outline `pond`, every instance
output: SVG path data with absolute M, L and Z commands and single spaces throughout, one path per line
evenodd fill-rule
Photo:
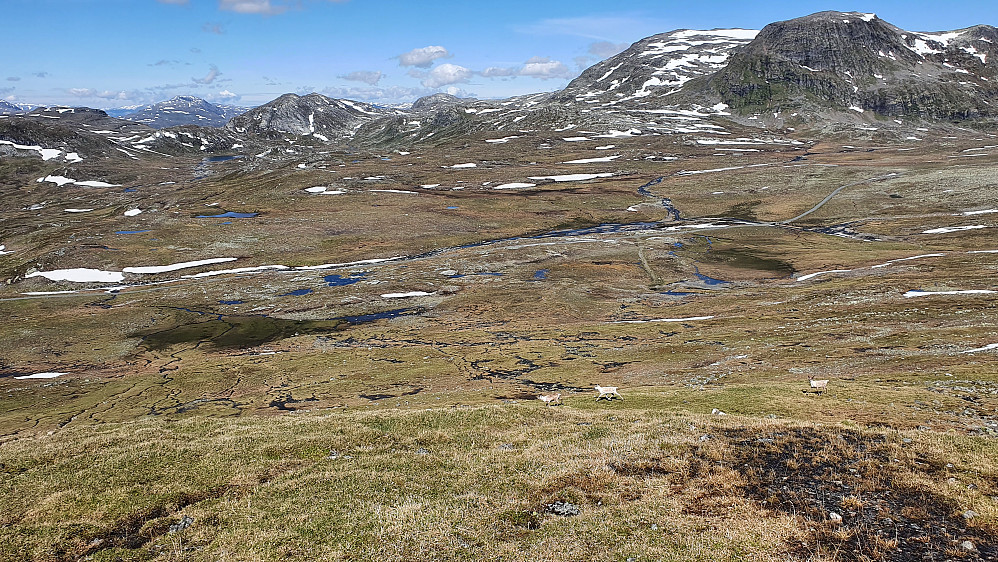
M 194 218 L 253 218 L 259 215 L 259 213 L 244 213 L 228 211 L 217 215 L 199 215 Z
M 301 296 L 310 294 L 314 291 L 310 288 L 299 289 L 290 291 L 290 292 L 278 295 L 279 296 Z
M 337 274 L 333 274 L 325 276 L 324 279 L 328 285 L 332 287 L 339 286 L 348 286 L 359 282 L 365 279 L 368 274 L 366 271 L 361 273 L 355 273 L 345 277 Z

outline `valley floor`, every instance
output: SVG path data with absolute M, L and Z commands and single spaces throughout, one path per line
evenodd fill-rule
M 184 158 L 65 167 L 24 158 L 0 161 L 0 315 L 0 524 L 0 558 L 9 560 L 925 560 L 998 559 L 998 315 L 998 219 L 994 139 L 967 131 L 932 143 L 872 136 L 815 142 L 760 138 L 736 129 L 729 146 L 659 135 L 565 141 L 558 133 L 520 133 L 500 145 L 484 139 L 389 153 L 305 152 L 272 160 L 256 156 L 208 163 Z M 106 181 L 112 188 L 35 181 L 50 176 Z M 596 384 L 620 387 L 623 400 L 595 401 Z M 536 396 L 562 392 L 564 405 L 547 407 Z M 812 393 L 808 378 L 830 381 L 824 394 Z

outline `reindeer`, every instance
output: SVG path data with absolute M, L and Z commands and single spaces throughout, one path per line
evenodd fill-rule
M 561 393 L 557 393 L 553 394 L 541 395 L 537 397 L 542 401 L 548 406 L 562 404 L 561 399 Z
M 613 399 L 614 396 L 618 397 L 623 400 L 623 398 L 618 391 L 618 387 L 606 387 L 598 385 L 594 385 L 599 395 L 596 398 L 597 402 L 601 398 L 605 398 L 609 401 Z
M 814 389 L 814 393 L 815 392 L 820 395 L 826 390 L 829 380 L 814 380 L 813 375 L 809 377 L 810 388 Z

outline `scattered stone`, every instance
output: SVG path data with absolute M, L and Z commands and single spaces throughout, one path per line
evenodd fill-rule
M 960 544 L 961 548 L 968 551 L 975 551 L 977 550 L 975 546 L 972 542 L 968 540 L 969 541 L 965 541 Z
M 425 448 L 420 448 L 416 450 L 416 454 L 421 455 L 426 455 L 431 454 L 429 450 Z
M 170 525 L 168 529 L 168 533 L 172 534 L 183 530 L 187 528 L 194 523 L 194 519 L 192 517 L 185 515 L 180 521 L 174 524 Z
M 445 285 L 440 288 L 437 293 L 447 295 L 458 293 L 461 289 L 458 285 Z
M 835 512 L 829 512 L 828 518 L 831 523 L 835 525 L 839 525 L 842 523 L 843 519 L 841 515 Z
M 944 466 L 947 468 L 954 468 L 954 465 L 952 463 L 948 463 Z
M 547 510 L 557 516 L 567 517 L 579 515 L 580 512 L 577 506 L 569 502 L 557 501 L 550 504 L 546 505 Z
M 712 436 L 708 434 L 706 434 L 701 436 L 700 436 L 699 440 L 700 442 L 704 442 L 708 441 L 712 439 Z
M 651 530 L 656 531 L 657 531 L 659 527 L 658 526 L 657 524 L 652 524 L 651 526 Z
M 968 521 L 978 517 L 978 513 L 973 510 L 966 510 L 962 515 L 963 518 Z
M 498 448 L 502 450 L 510 450 L 514 449 L 514 445 L 511 443 L 502 443 L 504 444 L 500 444 Z

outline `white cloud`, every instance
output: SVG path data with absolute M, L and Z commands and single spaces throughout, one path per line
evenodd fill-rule
M 435 93 L 435 90 L 429 88 L 393 86 L 381 87 L 355 86 L 344 87 L 335 86 L 324 88 L 321 93 L 331 97 L 348 99 L 383 104 L 411 102 L 418 98 Z
M 429 88 L 438 88 L 442 86 L 463 82 L 467 82 L 474 74 L 472 71 L 464 67 L 448 63 L 446 63 L 432 69 L 422 81 L 422 85 Z
M 487 78 L 524 76 L 541 79 L 570 78 L 575 74 L 562 62 L 545 57 L 533 57 L 525 62 L 522 67 L 489 67 L 475 73 Z
M 280 3 L 272 5 L 271 0 L 220 0 L 219 5 L 219 9 L 239 13 L 250 14 L 274 15 L 283 13 L 289 9 L 288 5 Z
M 361 71 L 354 71 L 345 75 L 337 76 L 340 78 L 345 80 L 361 82 L 369 84 L 373 86 L 378 84 L 378 83 L 385 75 L 379 71 Z
M 418 48 L 398 56 L 400 62 L 400 66 L 413 66 L 421 68 L 429 68 L 435 59 L 446 58 L 452 56 L 447 49 L 441 46 L 426 46 L 428 47 Z
M 241 96 L 232 92 L 228 90 L 223 90 L 217 93 L 213 98 L 214 100 L 221 101 L 235 101 L 240 100 Z
M 208 73 L 205 77 L 200 79 L 192 78 L 193 82 L 200 84 L 210 84 L 214 82 L 217 77 L 221 74 L 219 70 L 216 65 L 212 64 Z
M 505 67 L 488 67 L 478 73 L 484 77 L 502 77 L 515 76 L 517 73 L 517 69 Z
M 566 65 L 559 61 L 551 60 L 546 57 L 535 57 L 527 61 L 519 73 L 520 76 L 528 76 L 543 79 L 566 78 L 572 76 L 572 72 Z
M 281 14 L 293 8 L 300 9 L 302 4 L 301 0 L 219 0 L 219 9 L 238 13 L 249 14 L 274 15 Z M 333 2 L 341 2 L 346 0 L 329 0 Z M 171 3 L 178 3 L 174 0 L 171 0 Z
M 88 88 L 71 88 L 66 91 L 75 97 L 84 98 L 95 98 L 107 100 L 131 100 L 136 98 L 136 92 L 105 90 L 101 91 Z
M 592 54 L 602 59 L 608 58 L 621 52 L 630 46 L 628 43 L 615 43 L 608 41 L 598 41 L 590 44 L 588 50 Z

